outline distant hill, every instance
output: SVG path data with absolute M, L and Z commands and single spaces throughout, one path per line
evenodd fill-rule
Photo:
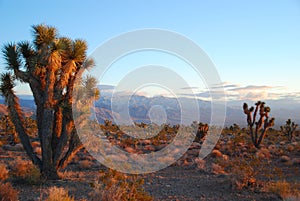
M 95 111 L 98 121 L 102 123 L 106 119 L 114 121 L 114 118 L 119 119 L 125 112 L 129 114 L 131 119 L 136 122 L 140 122 L 149 123 L 150 121 L 149 115 L 163 119 L 167 119 L 166 123 L 175 124 L 181 123 L 188 124 L 197 119 L 192 118 L 199 110 L 201 122 L 210 123 L 211 107 L 210 101 L 197 100 L 198 108 L 191 107 L 194 100 L 187 98 L 181 97 L 177 99 L 162 96 L 148 97 L 137 95 L 130 96 L 125 94 L 115 97 L 114 97 L 112 105 L 112 92 L 115 87 L 108 85 L 100 85 L 101 98 L 95 103 L 96 110 Z M 279 100 L 266 100 L 266 102 L 271 108 L 271 116 L 275 118 L 275 126 L 278 127 L 283 124 L 289 118 L 299 124 L 300 122 L 300 105 L 297 101 Z M 225 126 L 229 126 L 235 123 L 239 124 L 241 126 L 246 126 L 246 116 L 243 114 L 242 107 L 244 101 L 239 100 L 235 101 L 227 101 Z M 19 96 L 21 105 L 27 116 L 33 115 L 36 108 L 32 96 L 26 95 L 24 96 Z M 3 97 L 0 97 L 0 115 L 7 113 L 4 103 Z M 255 101 L 247 101 L 248 105 L 253 105 Z M 185 107 L 185 117 L 182 113 L 181 108 Z

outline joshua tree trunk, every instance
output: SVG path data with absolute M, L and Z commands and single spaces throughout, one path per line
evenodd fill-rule
M 86 58 L 86 53 L 87 47 L 85 42 L 81 40 L 77 40 L 73 41 L 67 38 L 57 37 L 55 28 L 42 25 L 33 26 L 34 32 L 34 39 L 33 44 L 26 42 L 16 44 L 9 44 L 4 47 L 3 52 L 7 64 L 7 68 L 10 72 L 1 75 L 1 84 L 0 89 L 5 99 L 8 106 L 9 114 L 17 132 L 21 142 L 26 152 L 34 164 L 38 166 L 43 177 L 49 180 L 58 179 L 58 170 L 66 166 L 73 156 L 79 151 L 82 146 L 78 137 L 76 131 L 72 116 L 72 97 L 75 81 L 80 78 L 84 70 L 93 65 L 93 61 Z M 25 126 L 24 117 L 18 99 L 13 90 L 14 86 L 14 79 L 16 79 L 29 84 L 37 107 L 36 111 L 38 132 L 39 139 L 41 144 L 42 155 L 40 158 L 33 150 L 28 133 Z M 91 99 L 99 96 L 99 92 L 96 88 L 96 83 L 95 79 L 90 86 L 77 86 L 91 89 L 94 93 L 92 94 L 82 94 Z M 92 78 L 87 78 L 86 82 Z

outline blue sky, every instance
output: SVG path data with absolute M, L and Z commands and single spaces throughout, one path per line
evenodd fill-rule
M 230 0 L 225 1 L 217 0 L 206 1 L 196 0 L 183 1 L 179 0 L 148 0 L 90 1 L 34 1 L 30 0 L 24 1 L 0 0 L 0 24 L 1 28 L 0 41 L 1 48 L 7 42 L 26 40 L 31 40 L 31 25 L 43 23 L 57 27 L 61 35 L 65 35 L 74 38 L 83 38 L 89 43 L 89 53 L 93 52 L 97 47 L 107 40 L 117 35 L 133 30 L 147 28 L 157 28 L 170 30 L 181 34 L 197 43 L 209 56 L 215 64 L 221 78 L 230 97 L 237 98 L 245 97 L 251 99 L 259 96 L 270 99 L 279 97 L 292 98 L 299 95 L 300 89 L 299 81 L 300 69 L 300 0 L 263 0 L 244 1 Z M 105 84 L 116 84 L 116 77 L 120 77 L 125 73 L 118 69 L 119 75 L 108 74 Z M 17 93 L 27 93 L 23 87 L 17 87 Z M 0 70 L 4 71 L 4 60 L 0 58 Z M 161 57 L 153 55 L 157 63 Z M 124 65 L 129 59 L 119 63 Z M 201 91 L 200 95 L 206 91 Z M 128 64 L 137 64 L 133 62 Z

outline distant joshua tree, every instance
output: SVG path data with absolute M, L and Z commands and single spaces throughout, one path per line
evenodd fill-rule
M 142 122 L 140 123 L 134 122 L 134 125 L 140 128 L 144 128 L 144 129 L 148 128 L 148 125 Z
M 274 124 L 275 119 L 273 118 L 269 119 L 269 117 L 270 107 L 265 107 L 265 103 L 260 101 L 259 100 L 256 104 L 255 102 L 255 108 L 253 107 L 248 108 L 248 107 L 247 103 L 244 103 L 243 108 L 244 112 L 247 116 L 247 121 L 248 127 L 249 125 L 251 139 L 253 143 L 256 148 L 260 148 L 260 145 L 264 138 L 268 129 L 275 125 Z M 259 117 L 258 121 L 256 121 L 257 114 Z
M 104 119 L 104 125 L 107 126 L 112 126 L 112 121 L 106 119 L 105 121 Z
M 280 127 L 281 128 L 281 132 L 289 137 L 289 140 L 292 142 L 294 140 L 295 136 L 295 132 L 298 126 L 298 124 L 295 124 L 295 123 L 290 120 L 292 119 L 289 119 L 287 120 L 285 125 Z
M 8 72 L 1 74 L 1 82 L 0 89 L 8 106 L 8 112 L 26 152 L 34 164 L 38 166 L 44 179 L 59 179 L 57 171 L 65 166 L 75 154 L 82 146 L 76 132 L 72 115 L 72 96 L 76 80 L 81 77 L 85 69 L 93 66 L 93 61 L 87 58 L 86 54 L 87 48 L 86 42 L 82 40 L 74 40 L 64 37 L 59 37 L 57 31 L 54 27 L 43 25 L 33 26 L 33 43 L 28 42 L 12 43 L 6 44 L 3 49 L 4 58 Z M 41 159 L 36 155 L 30 142 L 29 134 L 26 128 L 24 115 L 21 109 L 18 98 L 13 89 L 15 85 L 14 80 L 29 84 L 37 107 L 36 114 L 38 133 L 39 139 L 41 143 L 42 154 Z M 91 98 L 99 96 L 99 92 L 96 88 L 95 80 L 89 76 L 86 80 L 82 80 L 83 87 L 90 88 L 93 93 L 85 95 Z
M 198 129 L 196 135 L 196 137 L 194 141 L 197 142 L 199 142 L 203 140 L 203 138 L 204 140 L 206 136 L 209 129 L 209 125 L 207 124 L 201 123 L 201 121 L 198 125 Z

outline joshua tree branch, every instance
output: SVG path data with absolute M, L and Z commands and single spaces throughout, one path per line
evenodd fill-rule
M 7 101 L 9 113 L 11 117 L 12 122 L 13 122 L 19 137 L 22 143 L 27 154 L 35 165 L 39 166 L 40 169 L 42 167 L 42 163 L 40 159 L 38 158 L 34 152 L 32 147 L 28 136 L 26 132 L 26 128 L 25 128 L 23 123 L 24 121 L 23 116 L 19 103 L 18 98 L 12 93 L 14 92 L 11 92 L 7 93 L 6 101 Z

